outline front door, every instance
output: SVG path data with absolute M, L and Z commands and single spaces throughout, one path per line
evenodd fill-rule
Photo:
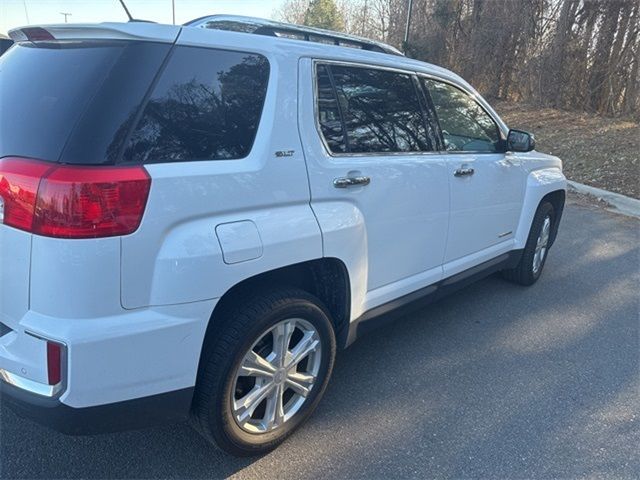
M 481 252 L 487 252 L 490 257 L 500 243 L 509 249 L 509 241 L 513 240 L 520 216 L 523 201 L 525 176 L 519 160 L 514 156 L 504 151 L 504 144 L 499 127 L 493 119 L 474 98 L 462 90 L 448 83 L 431 79 L 420 79 L 429 93 L 437 114 L 447 153 L 448 178 L 451 188 L 451 213 L 445 263 L 453 261 L 472 255 L 471 263 L 484 260 Z

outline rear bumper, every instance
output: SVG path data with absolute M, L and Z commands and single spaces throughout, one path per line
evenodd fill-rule
M 4 403 L 18 414 L 68 434 L 82 434 L 136 429 L 162 423 L 181 421 L 188 418 L 204 336 L 216 300 L 188 304 L 120 311 L 117 315 L 89 318 L 64 318 L 48 316 L 29 310 L 18 322 L 13 322 L 9 332 L 0 337 L 0 387 Z M 53 388 L 47 385 L 47 340 L 59 342 L 65 346 L 62 383 Z
M 194 389 L 188 388 L 156 395 L 104 405 L 82 408 L 74 408 L 64 404 L 57 399 L 42 397 L 0 381 L 0 391 L 2 395 L 2 402 L 18 415 L 63 433 L 73 435 L 105 433 L 136 429 L 183 421 L 188 418 Z

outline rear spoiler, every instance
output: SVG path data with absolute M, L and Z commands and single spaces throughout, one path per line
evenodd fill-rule
M 112 40 L 140 40 L 167 43 L 173 43 L 177 39 L 181 26 L 165 25 L 142 22 L 132 23 L 71 24 L 63 24 L 21 27 L 13 29 L 8 32 L 10 38 L 16 43 L 59 40 L 81 40 L 85 39 Z

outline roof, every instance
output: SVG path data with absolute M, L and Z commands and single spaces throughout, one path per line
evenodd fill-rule
M 396 55 L 404 55 L 399 50 L 390 45 L 363 37 L 323 29 L 280 22 L 254 17 L 227 15 L 210 15 L 212 16 L 201 17 L 186 23 L 185 26 L 222 30 L 300 40 L 361 49 Z

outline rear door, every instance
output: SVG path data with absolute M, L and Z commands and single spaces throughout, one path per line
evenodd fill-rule
M 436 111 L 447 155 L 448 180 L 451 186 L 451 213 L 445 263 L 468 257 L 458 265 L 463 269 L 486 260 L 486 256 L 498 256 L 504 250 L 509 250 L 515 234 L 522 206 L 525 176 L 519 160 L 505 153 L 505 144 L 499 125 L 470 94 L 452 84 L 439 80 L 423 78 L 421 82 L 428 91 Z
M 325 255 L 332 255 L 332 249 L 342 255 L 352 247 L 356 256 L 367 259 L 357 269 L 366 279 L 367 291 L 365 305 L 368 309 L 440 279 L 442 261 L 445 248 L 449 205 L 449 190 L 446 161 L 437 151 L 437 135 L 426 117 L 423 100 L 415 77 L 410 73 L 362 65 L 306 60 L 302 61 L 300 130 L 304 141 L 311 188 L 312 204 L 322 229 L 325 242 Z M 352 228 L 356 224 L 362 227 L 361 238 L 351 245 L 356 234 L 340 241 L 333 230 Z M 313 96 L 309 95 L 312 83 L 316 86 Z

